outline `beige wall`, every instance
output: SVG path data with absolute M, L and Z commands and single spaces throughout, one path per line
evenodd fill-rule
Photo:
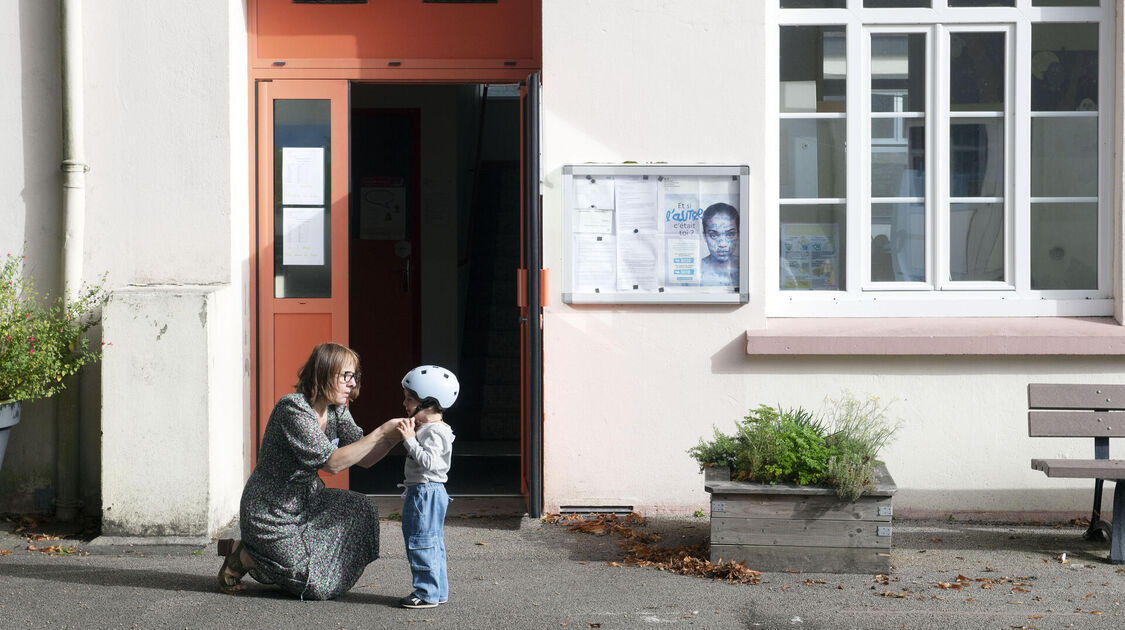
M 764 282 L 765 216 L 772 211 L 762 191 L 774 188 L 762 179 L 776 176 L 771 99 L 777 96 L 768 79 L 776 76 L 776 28 L 768 23 L 767 3 L 544 0 L 543 189 L 544 265 L 552 268 L 552 294 L 544 318 L 544 507 L 630 505 L 640 509 L 688 512 L 707 505 L 701 474 L 685 452 L 716 426 L 729 431 L 748 409 L 763 403 L 820 410 L 824 398 L 845 390 L 895 401 L 892 409 L 905 423 L 884 456 L 900 488 L 896 511 L 1087 511 L 1091 483 L 1050 480 L 1029 467 L 1030 457 L 1091 456 L 1090 440 L 1029 439 L 1026 428 L 1026 386 L 1029 381 L 1125 382 L 1125 365 L 1117 358 L 1051 357 L 763 357 L 746 355 L 745 330 L 766 328 Z M 573 306 L 561 303 L 563 280 L 562 168 L 564 164 L 638 162 L 745 164 L 750 165 L 750 302 L 742 306 Z

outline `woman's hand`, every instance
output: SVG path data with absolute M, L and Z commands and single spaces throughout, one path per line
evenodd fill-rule
M 393 446 L 404 439 L 400 424 L 408 418 L 395 418 L 384 423 L 356 442 L 336 449 L 322 469 L 333 474 L 356 464 L 366 468 L 381 460 L 390 451 Z

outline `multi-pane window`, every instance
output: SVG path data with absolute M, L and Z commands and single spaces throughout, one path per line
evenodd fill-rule
M 779 0 L 778 295 L 776 314 L 824 314 L 825 298 L 843 315 L 996 315 L 1041 314 L 1102 315 L 1112 312 L 1108 283 L 1110 251 L 1108 181 L 1112 109 L 1100 103 L 1100 94 L 1112 95 L 1112 2 L 1092 0 Z

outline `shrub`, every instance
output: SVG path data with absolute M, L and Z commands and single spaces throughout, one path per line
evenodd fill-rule
M 833 453 L 826 472 L 829 483 L 837 488 L 838 496 L 854 501 L 874 479 L 874 469 L 878 462 L 877 456 L 881 450 L 892 438 L 900 423 L 889 419 L 887 413 L 890 404 L 883 404 L 878 397 L 869 396 L 862 401 L 846 390 L 840 399 L 826 398 L 826 420 L 835 430 L 826 439 Z
M 888 421 L 887 407 L 874 396 L 861 400 L 846 391 L 839 399 L 826 398 L 826 411 L 819 417 L 800 407 L 789 409 L 764 405 L 752 410 L 739 422 L 733 435 L 725 434 L 715 427 L 713 440 L 701 442 L 687 452 L 702 466 L 730 466 L 732 480 L 769 483 L 784 482 L 833 486 L 841 498 L 855 501 L 873 481 L 878 452 L 890 441 L 899 424 Z
M 0 271 L 0 403 L 27 401 L 50 396 L 65 387 L 64 378 L 75 373 L 84 365 L 100 358 L 100 348 L 91 350 L 83 333 L 98 322 L 98 314 L 108 295 L 100 286 L 85 286 L 69 304 L 60 297 L 46 305 L 40 300 L 32 279 L 23 273 L 24 257 L 8 254 Z
M 767 482 L 794 482 L 802 485 L 820 483 L 830 454 L 825 444 L 823 427 L 812 414 L 802 408 L 788 410 L 762 405 L 746 415 L 739 427 L 740 442 L 744 446 L 736 460 L 735 472 L 731 478 Z

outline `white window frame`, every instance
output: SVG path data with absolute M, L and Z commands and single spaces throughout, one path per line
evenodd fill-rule
M 847 66 L 847 146 L 862 148 L 846 154 L 846 289 L 838 291 L 780 290 L 780 205 L 801 203 L 799 199 L 781 199 L 775 170 L 772 185 L 766 184 L 767 232 L 765 259 L 766 300 L 765 315 L 773 317 L 871 317 L 1110 316 L 1114 311 L 1112 266 L 1114 238 L 1112 234 L 1116 41 L 1113 0 L 1101 0 L 1101 7 L 1031 7 L 1032 0 L 1017 0 L 1014 8 L 948 8 L 945 0 L 934 0 L 930 9 L 863 9 L 863 0 L 848 0 L 846 9 L 780 9 L 778 1 L 771 2 L 774 28 L 789 26 L 844 26 L 846 34 Z M 1031 205 L 1030 172 L 1031 138 L 1031 25 L 1043 22 L 1098 22 L 1098 288 L 1090 290 L 1031 290 Z M 1002 282 L 948 281 L 949 126 L 948 87 L 948 33 L 957 31 L 1005 31 L 1008 54 L 1005 90 L 1005 274 Z M 870 40 L 871 33 L 926 32 L 927 36 L 926 185 L 926 283 L 870 282 L 870 274 Z M 771 67 L 773 124 L 767 124 L 767 153 L 776 157 L 780 151 L 779 120 L 788 117 L 779 111 L 777 63 Z M 774 36 L 775 51 L 781 38 Z

